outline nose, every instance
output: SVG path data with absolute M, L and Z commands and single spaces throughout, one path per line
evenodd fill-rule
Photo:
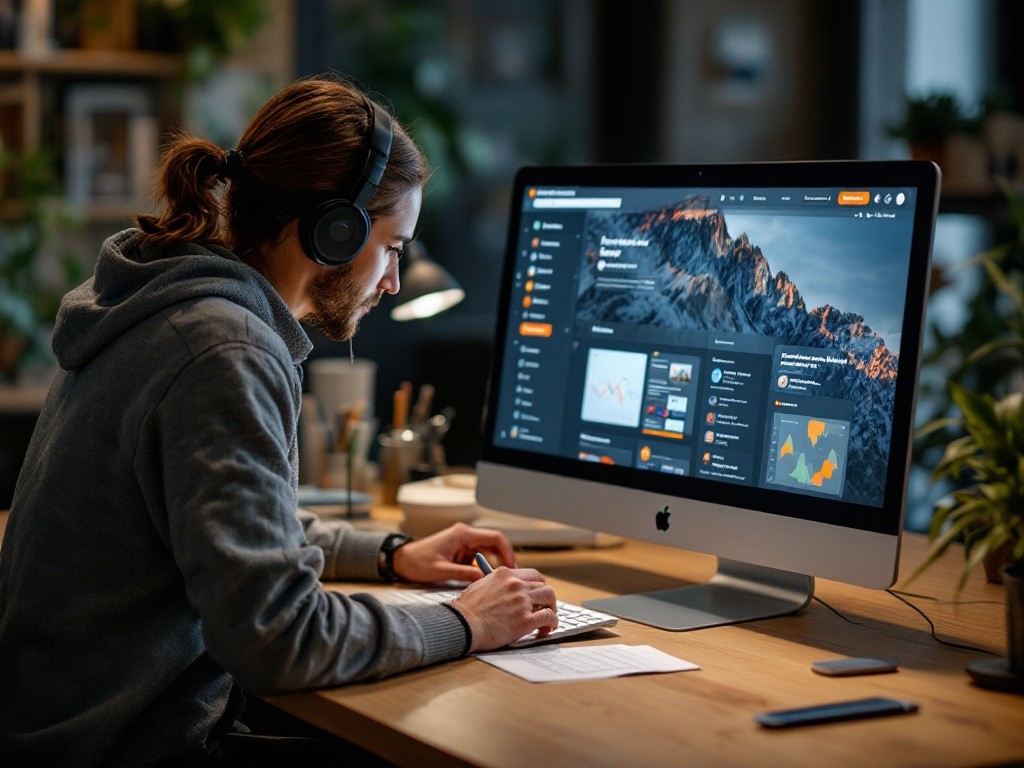
M 382 277 L 378 285 L 379 289 L 389 294 L 394 295 L 398 293 L 400 289 L 399 264 L 397 261 L 393 265 L 389 265 L 389 267 Z

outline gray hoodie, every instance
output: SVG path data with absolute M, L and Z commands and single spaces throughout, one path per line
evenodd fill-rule
M 187 245 L 160 254 L 140 251 L 138 231 L 127 230 L 105 241 L 93 278 L 64 297 L 52 341 L 60 368 L 36 427 L 17 486 L 0 559 L 0 765 L 144 764 L 202 746 L 216 725 L 234 717 L 227 704 L 233 683 L 260 694 L 375 678 L 459 656 L 466 643 L 465 629 L 446 606 L 385 607 L 368 595 L 344 596 L 323 590 L 319 578 L 377 578 L 377 553 L 385 534 L 358 532 L 343 524 L 323 523 L 296 508 L 296 430 L 301 397 L 301 364 L 311 343 L 271 284 L 228 251 Z

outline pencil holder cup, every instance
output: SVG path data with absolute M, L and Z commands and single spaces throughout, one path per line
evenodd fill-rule
M 385 504 L 393 505 L 397 503 L 398 487 L 409 480 L 411 468 L 422 461 L 423 443 L 419 436 L 411 430 L 396 431 L 379 436 L 380 453 L 378 458 L 380 477 L 381 501 Z
M 369 437 L 376 425 L 376 419 L 351 423 L 348 443 L 351 451 L 337 450 L 325 454 L 323 462 L 324 467 L 317 484 L 322 487 L 341 488 L 362 491 L 369 491 L 375 478 L 372 468 L 368 461 L 368 455 L 370 443 Z M 351 471 L 351 485 L 349 485 L 349 475 Z

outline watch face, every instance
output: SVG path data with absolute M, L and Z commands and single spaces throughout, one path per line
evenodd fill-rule
M 412 538 L 404 534 L 390 534 L 384 541 L 382 548 L 385 552 L 392 552 L 409 541 Z

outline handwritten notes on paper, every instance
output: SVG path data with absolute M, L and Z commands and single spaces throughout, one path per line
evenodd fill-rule
M 477 655 L 480 660 L 531 682 L 548 682 L 599 679 L 630 675 L 694 670 L 701 669 L 698 665 L 674 657 L 650 646 L 642 645 L 609 644 L 603 645 L 564 647 L 556 645 L 532 647 Z

